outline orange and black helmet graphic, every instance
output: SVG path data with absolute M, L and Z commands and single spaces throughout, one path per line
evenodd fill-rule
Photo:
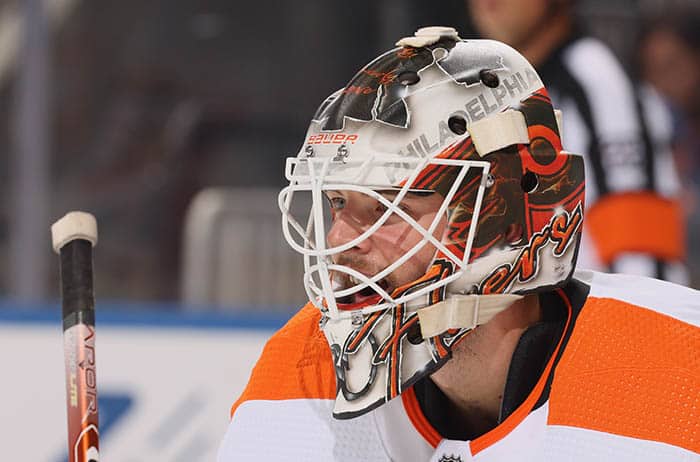
M 400 94 L 404 87 L 417 82 L 418 72 L 432 64 L 434 60 L 432 50 L 437 44 L 431 47 L 419 48 L 401 48 L 385 53 L 366 66 L 354 76 L 345 88 L 327 98 L 314 115 L 313 120 L 324 121 L 322 127 L 324 131 L 340 130 L 344 127 L 344 117 L 367 122 L 377 120 L 398 127 L 407 127 L 409 120 L 409 113 L 405 102 Z M 443 41 L 438 44 L 443 48 L 454 47 L 455 41 Z
M 563 210 L 573 214 L 578 205 L 583 206 L 584 194 L 584 175 L 582 158 L 563 152 L 555 116 L 546 90 L 542 88 L 525 100 L 518 109 L 524 115 L 531 142 L 527 145 L 514 145 L 481 157 L 477 152 L 470 137 L 450 147 L 435 157 L 451 159 L 486 160 L 490 162 L 489 183 L 482 202 L 477 225 L 477 231 L 468 262 L 475 260 L 490 250 L 527 245 L 535 234 L 546 228 L 555 215 Z M 481 179 L 480 172 L 472 171 L 464 178 L 449 207 L 450 212 L 449 227 L 445 240 L 448 248 L 460 258 L 464 257 L 465 243 L 474 215 L 474 207 Z M 419 174 L 411 187 L 415 189 L 433 190 L 445 195 L 454 182 L 459 172 L 458 167 L 431 164 Z
M 406 128 L 409 123 L 410 111 L 404 98 L 405 88 L 420 82 L 419 72 L 433 64 L 436 60 L 435 50 L 439 48 L 444 51 L 444 56 L 435 63 L 457 83 L 470 86 L 483 80 L 483 72 L 503 69 L 504 65 L 501 57 L 493 54 L 475 54 L 473 49 L 479 45 L 473 45 L 467 50 L 455 46 L 456 40 L 444 38 L 435 44 L 421 48 L 405 47 L 393 50 L 377 58 L 356 74 L 344 88 L 327 98 L 314 115 L 313 120 L 323 122 L 322 131 L 332 131 L 344 129 L 344 117 L 367 122 L 376 120 L 392 126 Z

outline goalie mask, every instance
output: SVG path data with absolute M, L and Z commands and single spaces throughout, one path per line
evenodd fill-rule
M 330 96 L 316 112 L 298 156 L 287 159 L 286 176 L 290 183 L 279 195 L 284 235 L 292 247 L 304 255 L 304 285 L 310 299 L 322 313 L 321 327 L 330 345 L 336 371 L 337 392 L 334 417 L 348 418 L 363 414 L 393 398 L 449 360 L 452 347 L 468 333 L 525 294 L 562 286 L 572 275 L 581 232 L 584 190 L 582 157 L 562 151 L 557 119 L 546 91 L 532 66 L 516 51 L 502 43 L 486 40 L 461 40 L 452 28 L 430 27 L 398 42 L 397 47 L 369 63 L 342 89 Z

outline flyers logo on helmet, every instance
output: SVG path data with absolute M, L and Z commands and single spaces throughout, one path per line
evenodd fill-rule
M 512 263 L 506 263 L 498 267 L 485 278 L 481 284 L 480 293 L 485 294 L 505 293 L 517 279 L 521 282 L 526 282 L 535 276 L 539 269 L 539 250 L 550 242 L 554 244 L 553 253 L 554 257 L 560 257 L 578 237 L 583 218 L 582 205 L 580 201 L 571 213 L 565 211 L 552 217 L 551 222 L 539 232 L 533 234 L 527 246 L 522 249 L 516 260 Z

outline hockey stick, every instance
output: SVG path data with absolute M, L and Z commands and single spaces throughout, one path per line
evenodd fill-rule
M 97 391 L 95 367 L 95 344 L 92 248 L 97 243 L 97 227 L 95 218 L 90 214 L 82 212 L 70 212 L 51 226 L 53 248 L 60 256 L 60 267 L 64 348 L 66 375 L 69 462 L 99 462 Z

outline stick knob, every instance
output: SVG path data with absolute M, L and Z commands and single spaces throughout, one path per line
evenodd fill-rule
M 97 225 L 95 217 L 89 213 L 77 211 L 73 211 L 68 213 L 51 226 L 53 248 L 55 252 L 60 254 L 60 249 L 70 242 L 77 239 L 81 239 L 89 241 L 93 247 L 97 244 Z

